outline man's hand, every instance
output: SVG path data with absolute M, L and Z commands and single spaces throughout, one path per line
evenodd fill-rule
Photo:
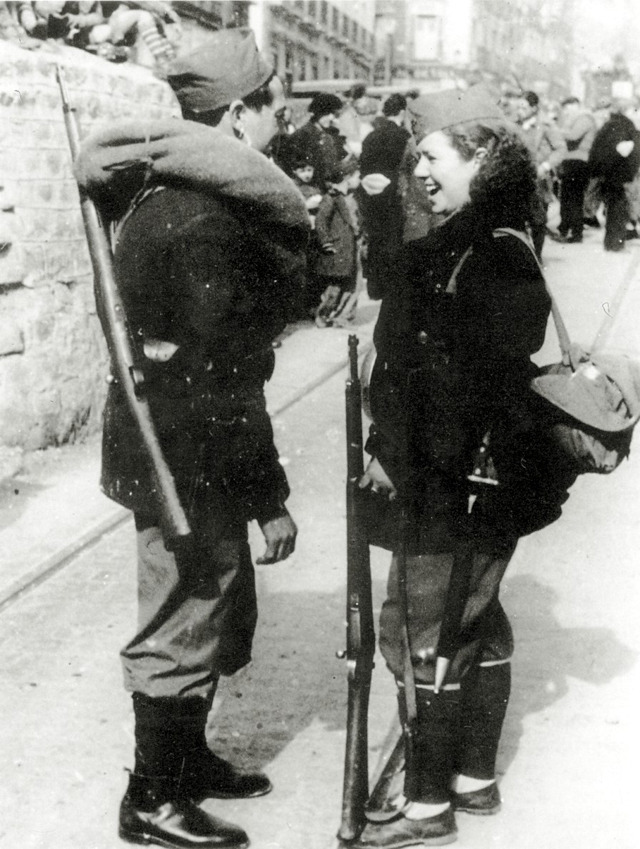
M 256 564 L 270 564 L 284 560 L 294 551 L 297 532 L 297 527 L 289 513 L 285 512 L 286 514 L 265 522 L 260 526 L 266 542 L 266 548 L 264 554 L 256 560 Z
M 359 488 L 364 489 L 370 485 L 372 491 L 387 497 L 390 500 L 394 500 L 397 495 L 397 490 L 378 460 L 374 457 L 369 463 L 362 478 L 359 482 Z

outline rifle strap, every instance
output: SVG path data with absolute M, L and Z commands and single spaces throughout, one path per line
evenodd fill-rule
M 165 189 L 165 186 L 157 184 L 151 186 L 147 182 L 133 198 L 129 207 L 124 215 L 116 222 L 112 222 L 111 243 L 112 251 L 115 251 L 123 229 L 128 220 L 147 198 Z

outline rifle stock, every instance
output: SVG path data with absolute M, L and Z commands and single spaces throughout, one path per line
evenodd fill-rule
M 352 841 L 358 837 L 365 824 L 365 806 L 369 794 L 368 773 L 368 708 L 375 648 L 369 548 L 364 525 L 359 515 L 361 501 L 358 484 L 364 472 L 361 403 L 361 387 L 358 375 L 358 338 L 352 334 L 349 338 L 350 375 L 346 387 L 347 480 L 346 493 L 347 515 L 347 638 L 348 700 L 347 727 L 341 825 L 337 836 L 344 841 Z
M 174 479 L 164 457 L 153 421 L 148 401 L 145 397 L 142 371 L 136 365 L 136 355 L 122 300 L 117 286 L 110 243 L 105 226 L 95 204 L 79 186 L 82 216 L 94 273 L 94 289 L 98 314 L 106 341 L 115 378 L 124 391 L 128 406 L 135 422 L 148 460 L 158 504 L 165 543 L 168 549 L 184 544 L 190 536 L 190 527 L 178 495 Z M 55 69 L 63 106 L 64 119 L 72 159 L 74 163 L 80 151 L 79 129 L 68 96 L 62 68 L 58 65 Z

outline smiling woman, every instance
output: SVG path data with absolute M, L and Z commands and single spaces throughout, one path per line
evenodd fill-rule
M 369 389 L 373 424 L 366 450 L 373 456 L 360 484 L 399 498 L 409 522 L 402 551 L 394 554 L 380 625 L 380 645 L 387 664 L 398 683 L 400 713 L 406 733 L 406 772 L 404 796 L 396 802 L 400 815 L 385 823 L 368 823 L 361 840 L 373 846 L 440 845 L 455 840 L 454 810 L 485 814 L 497 813 L 501 799 L 495 780 L 495 761 L 510 688 L 511 628 L 499 601 L 500 582 L 520 537 L 556 519 L 573 476 L 549 446 L 538 443 L 529 406 L 529 384 L 537 369 L 529 358 L 543 343 L 550 303 L 544 281 L 526 233 L 535 185 L 534 164 L 515 127 L 505 120 L 486 90 L 474 88 L 422 96 L 410 105 L 420 159 L 415 174 L 424 181 L 441 222 L 423 238 L 407 244 L 400 273 L 383 301 L 374 337 L 377 355 Z M 442 653 L 442 633 L 453 634 L 453 647 Z M 437 660 L 441 655 L 449 661 L 444 679 Z M 458 586 L 460 597 L 449 603 L 450 588 Z
M 414 172 L 416 176 L 424 180 L 432 203 L 433 211 L 437 213 L 453 213 L 469 200 L 469 189 L 471 180 L 477 171 L 486 149 L 480 147 L 469 160 L 464 160 L 458 150 L 452 146 L 450 139 L 443 131 L 429 134 L 418 146 L 420 159 Z

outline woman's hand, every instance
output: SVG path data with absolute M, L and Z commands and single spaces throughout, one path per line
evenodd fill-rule
M 374 457 L 369 463 L 362 478 L 359 483 L 359 488 L 364 489 L 371 485 L 371 491 L 379 493 L 391 500 L 395 499 L 397 495 L 397 490 L 378 460 Z

